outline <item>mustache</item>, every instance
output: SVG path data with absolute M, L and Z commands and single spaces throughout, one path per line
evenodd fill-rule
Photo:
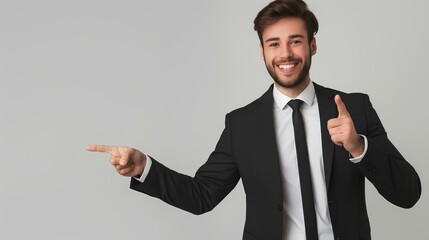
M 294 63 L 301 62 L 302 60 L 297 58 L 289 57 L 287 58 L 286 58 L 278 60 L 274 60 L 273 63 L 275 65 L 279 65 L 283 64 Z

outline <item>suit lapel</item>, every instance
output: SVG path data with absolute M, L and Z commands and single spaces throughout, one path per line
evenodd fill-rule
M 273 84 L 257 101 L 259 105 L 255 115 L 255 119 L 257 123 L 258 128 L 254 130 L 256 130 L 260 140 L 261 141 L 257 141 L 261 143 L 257 148 L 261 151 L 261 155 L 268 161 L 260 166 L 260 171 L 268 173 L 264 175 L 269 181 L 270 186 L 277 191 L 278 189 L 282 189 L 281 178 L 281 172 L 278 154 L 277 144 L 274 126 L 273 107 L 274 100 L 273 97 Z M 279 201 L 282 202 L 282 191 L 275 194 L 280 193 L 279 197 Z
M 334 100 L 335 92 L 320 86 L 315 83 L 315 90 L 318 102 L 319 110 L 321 125 L 322 147 L 323 155 L 324 166 L 326 185 L 327 189 L 329 189 L 330 183 L 331 171 L 333 162 L 334 152 L 335 146 L 331 139 L 330 135 L 327 128 L 327 123 L 329 119 L 337 117 L 337 109 Z

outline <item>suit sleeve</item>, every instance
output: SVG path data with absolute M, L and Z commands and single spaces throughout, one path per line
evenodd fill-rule
M 375 187 L 380 194 L 386 199 L 396 205 L 405 208 L 410 208 L 417 202 L 421 194 L 421 183 L 418 175 L 414 168 L 409 164 L 395 147 L 389 140 L 382 124 L 367 95 L 365 95 L 365 105 L 367 121 L 366 125 L 367 127 L 368 150 L 361 162 L 357 164 L 358 168 Z
M 143 183 L 131 178 L 130 188 L 160 199 L 169 204 L 195 214 L 201 214 L 211 210 L 235 187 L 240 177 L 235 161 L 232 154 L 231 139 L 231 128 L 228 115 L 226 116 L 225 127 L 215 149 L 211 154 L 206 162 L 199 168 L 194 177 L 187 176 L 170 169 L 153 159 L 151 168 L 144 182 Z

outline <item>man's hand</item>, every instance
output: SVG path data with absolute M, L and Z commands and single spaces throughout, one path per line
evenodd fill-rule
M 85 148 L 89 151 L 110 153 L 111 157 L 110 162 L 116 169 L 118 173 L 124 176 L 133 176 L 131 177 L 139 176 L 142 174 L 146 164 L 146 155 L 139 151 L 135 149 L 127 147 L 110 146 L 100 145 L 90 145 Z
M 356 131 L 354 126 L 353 121 L 345 105 L 342 101 L 339 95 L 335 95 L 335 102 L 337 106 L 338 112 L 338 117 L 329 120 L 327 128 L 331 136 L 332 141 L 337 145 L 345 148 L 349 152 L 352 157 L 358 157 L 363 153 L 364 149 L 364 141 L 362 137 L 358 135 Z

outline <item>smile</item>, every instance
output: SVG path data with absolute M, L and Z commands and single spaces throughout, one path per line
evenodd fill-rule
M 287 70 L 294 68 L 296 65 L 297 67 L 297 63 L 292 63 L 290 64 L 285 64 L 277 65 L 280 69 Z

